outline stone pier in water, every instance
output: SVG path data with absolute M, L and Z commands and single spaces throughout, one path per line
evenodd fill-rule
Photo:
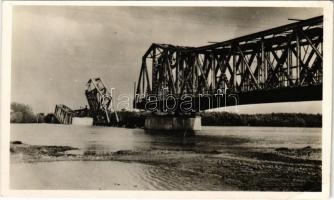
M 170 131 L 175 130 L 180 131 L 184 130 L 191 131 L 197 131 L 201 130 L 201 117 L 199 116 L 160 116 L 156 115 L 158 116 L 150 116 L 146 118 L 145 123 L 145 129 L 152 130 L 167 130 L 165 131 L 172 130 Z

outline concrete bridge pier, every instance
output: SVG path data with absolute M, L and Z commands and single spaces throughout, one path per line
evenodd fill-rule
M 175 131 L 197 131 L 201 130 L 201 117 L 199 116 L 171 116 L 151 115 L 153 116 L 148 116 L 145 120 L 145 129 L 152 130 Z

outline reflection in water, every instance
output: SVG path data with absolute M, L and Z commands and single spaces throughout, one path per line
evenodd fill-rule
M 315 148 L 321 148 L 321 128 L 282 128 L 258 127 L 205 127 L 195 135 L 175 134 L 163 134 L 159 132 L 146 132 L 141 129 L 132 129 L 109 127 L 89 127 L 43 124 L 11 124 L 11 141 L 19 140 L 26 144 L 37 145 L 46 145 L 69 146 L 79 148 L 76 154 L 91 155 L 119 152 L 161 152 L 171 156 L 170 161 L 177 163 L 177 165 L 157 163 L 152 164 L 146 163 L 107 161 L 64 161 L 24 163 L 20 162 L 11 164 L 11 187 L 18 189 L 109 189 L 154 190 L 237 190 L 220 177 L 209 175 L 204 172 L 205 165 L 198 168 L 196 172 L 189 169 L 184 157 L 189 161 L 206 163 L 205 156 L 212 157 L 227 156 L 231 155 L 232 158 L 239 158 L 248 156 L 248 159 L 258 159 L 259 155 L 251 151 L 259 149 L 272 149 L 280 147 L 293 148 L 300 148 L 308 146 Z M 228 163 L 218 163 L 217 166 L 224 165 L 225 168 Z M 244 169 L 240 169 L 242 175 Z M 232 170 L 236 169 L 231 165 Z

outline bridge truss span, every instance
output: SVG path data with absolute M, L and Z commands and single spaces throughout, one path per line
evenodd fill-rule
M 188 47 L 165 44 L 152 44 L 142 58 L 142 63 L 136 93 L 135 107 L 143 109 L 148 96 L 155 95 L 160 102 L 162 96 L 172 95 L 179 99 L 183 95 L 190 95 L 194 97 L 217 94 L 222 91 L 229 94 L 235 94 L 240 98 L 247 97 L 248 99 L 238 99 L 244 104 L 312 100 L 322 100 L 323 54 L 323 15 L 282 26 L 210 45 L 198 47 Z M 260 97 L 267 94 L 272 94 L 272 98 Z M 297 95 L 302 91 L 310 94 Z

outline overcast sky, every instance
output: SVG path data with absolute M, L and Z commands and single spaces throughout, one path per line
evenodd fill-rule
M 11 96 L 12 101 L 28 104 L 32 106 L 35 112 L 53 112 L 56 104 L 64 104 L 74 109 L 88 105 L 84 93 L 87 81 L 92 77 L 101 77 L 107 86 L 116 88 L 118 94 L 127 94 L 133 97 L 133 82 L 137 81 L 141 64 L 141 58 L 151 43 L 168 43 L 177 45 L 194 46 L 206 45 L 208 41 L 223 41 L 239 36 L 290 23 L 287 18 L 305 19 L 322 15 L 322 10 L 310 8 L 206 8 L 134 7 L 92 7 L 62 6 L 18 6 L 13 9 L 12 76 Z M 252 105 L 239 107 L 239 112 L 248 113 L 293 112 L 321 113 L 321 102 L 305 102 L 297 104 L 284 103 L 261 105 Z

